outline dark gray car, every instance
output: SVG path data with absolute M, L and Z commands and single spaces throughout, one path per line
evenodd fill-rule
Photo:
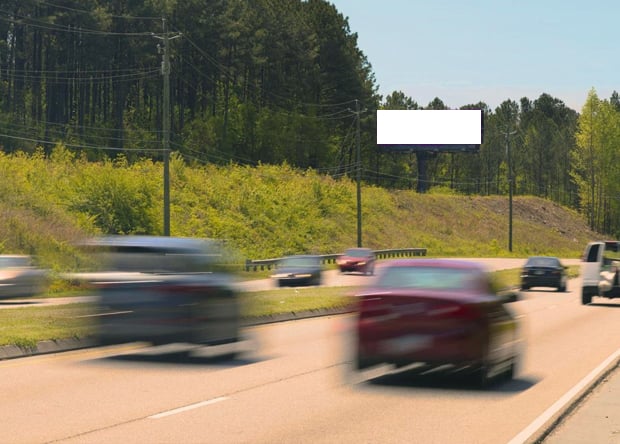
M 297 286 L 320 285 L 322 277 L 322 267 L 320 257 L 315 255 L 295 255 L 283 258 L 278 262 L 276 270 L 271 276 L 278 286 Z
M 521 290 L 528 290 L 533 287 L 553 287 L 562 292 L 566 291 L 567 283 L 567 267 L 563 265 L 557 257 L 538 256 L 528 258 L 522 269 L 521 278 Z
M 237 342 L 240 336 L 240 306 L 238 294 L 229 275 L 213 269 L 220 256 L 215 242 L 198 239 L 146 236 L 109 236 L 89 240 L 83 244 L 85 250 L 91 252 L 95 261 L 99 262 L 101 269 L 100 273 L 91 273 L 89 280 L 98 291 L 97 332 L 101 343 L 108 344 L 143 341 L 153 344 L 178 343 L 188 343 L 206 345 L 219 345 Z

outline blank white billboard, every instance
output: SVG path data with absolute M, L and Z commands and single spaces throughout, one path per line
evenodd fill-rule
M 377 145 L 480 145 L 482 141 L 482 110 L 377 110 Z

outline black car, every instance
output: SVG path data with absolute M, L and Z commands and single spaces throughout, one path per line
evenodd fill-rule
M 562 292 L 566 291 L 567 283 L 567 267 L 563 265 L 557 257 L 539 256 L 535 256 L 527 259 L 521 274 L 521 290 L 528 290 L 533 287 L 553 287 Z
M 297 255 L 285 257 L 279 260 L 276 271 L 271 276 L 278 286 L 293 286 L 316 285 L 320 285 L 321 281 L 322 269 L 320 257 L 315 255 Z

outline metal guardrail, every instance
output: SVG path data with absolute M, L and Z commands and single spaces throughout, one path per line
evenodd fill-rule
M 402 249 L 397 249 L 375 250 L 374 253 L 377 259 L 386 259 L 403 257 L 426 256 L 427 250 L 426 248 L 406 248 Z M 283 258 L 276 258 L 272 259 L 256 260 L 247 259 L 245 265 L 245 271 L 259 271 L 270 270 L 276 267 L 277 263 Z M 322 264 L 328 264 L 335 263 L 337 258 L 343 254 L 328 254 L 326 255 L 319 255 Z

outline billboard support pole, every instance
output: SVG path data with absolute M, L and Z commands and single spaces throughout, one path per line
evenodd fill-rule
M 508 176 L 509 198 L 509 223 L 508 242 L 508 246 L 509 252 L 513 252 L 513 184 L 514 180 L 513 176 L 510 143 L 510 136 L 515 134 L 518 132 L 516 130 L 511 132 L 510 133 L 506 127 L 506 152 L 507 160 Z
M 357 246 L 362 248 L 362 224 L 361 201 L 361 171 L 362 167 L 361 162 L 360 130 L 360 109 L 359 102 L 356 98 L 355 102 L 356 106 L 357 129 L 356 132 L 356 164 L 357 170 L 356 175 L 357 197 Z

